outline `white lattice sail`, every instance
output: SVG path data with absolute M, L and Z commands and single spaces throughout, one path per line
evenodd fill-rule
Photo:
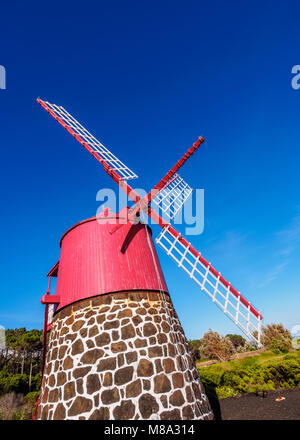
M 187 245 L 180 240 L 180 233 L 176 237 L 167 226 L 156 239 L 157 244 L 176 262 L 178 266 L 184 270 L 211 299 L 245 334 L 260 347 L 262 346 L 261 339 L 261 335 L 262 317 L 243 296 L 236 292 L 229 283 L 224 284 L 224 280 L 220 274 L 214 275 L 217 273 L 209 263 L 206 266 L 202 261 L 201 254 L 194 249 L 191 245 Z
M 79 136 L 81 140 L 87 144 L 94 152 L 98 153 L 101 157 L 109 166 L 114 171 L 120 176 L 120 180 L 128 180 L 133 179 L 139 177 L 131 170 L 112 153 L 103 145 L 87 130 L 70 114 L 61 106 L 57 106 L 46 101 L 39 99 L 38 102 L 45 105 L 42 106 L 47 110 L 47 108 L 53 112 L 52 116 L 60 122 L 64 122 L 62 125 L 66 124 L 75 134 Z
M 155 197 L 151 202 L 165 214 L 172 221 L 176 215 L 181 209 L 183 205 L 191 195 L 193 190 L 179 175 L 180 174 L 175 174 L 173 177 L 162 189 Z

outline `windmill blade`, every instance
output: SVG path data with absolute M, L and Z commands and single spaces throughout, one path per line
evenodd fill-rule
M 201 255 L 201 253 L 197 251 L 173 228 L 168 224 L 162 231 L 156 239 L 156 243 L 160 245 L 164 250 L 177 264 L 181 268 L 186 272 L 211 299 L 242 331 L 260 347 L 262 346 L 261 339 L 262 316 L 243 296 L 232 287 L 230 283 L 223 278 Z
M 171 220 L 173 220 L 176 215 L 181 209 L 183 205 L 191 195 L 193 190 L 179 175 L 180 174 L 175 174 L 173 177 L 152 200 L 152 203 L 156 205 L 157 208 Z
M 73 136 L 77 140 L 93 155 L 97 158 L 107 172 L 118 181 L 129 180 L 139 177 L 132 171 L 102 144 L 89 132 L 70 114 L 61 106 L 55 105 L 37 98 L 37 102 Z

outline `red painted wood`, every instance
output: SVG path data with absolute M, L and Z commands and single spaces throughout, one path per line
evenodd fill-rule
M 150 229 L 144 225 L 135 225 L 127 224 L 116 234 L 111 235 L 112 221 L 115 221 L 115 215 L 109 213 L 108 217 L 91 218 L 77 224 L 64 234 L 61 241 L 61 251 L 55 296 L 61 297 L 57 310 L 69 304 L 82 299 L 113 292 L 139 290 L 161 290 L 168 293 L 166 284 L 153 242 Z
M 57 277 L 58 270 L 59 266 L 59 261 L 58 261 L 47 274 L 48 277 Z
M 60 301 L 60 297 L 57 295 L 52 295 L 46 294 L 48 295 L 44 295 L 41 299 L 41 303 L 44 304 L 58 304 Z

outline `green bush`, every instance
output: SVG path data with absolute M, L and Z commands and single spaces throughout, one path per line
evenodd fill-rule
M 18 393 L 27 394 L 29 389 L 29 376 L 26 374 L 15 374 L 9 373 L 7 369 L 5 368 L 0 371 L 0 395 L 6 394 L 12 392 Z M 41 375 L 38 373 L 32 377 L 31 384 L 31 391 L 38 391 L 40 387 Z
M 31 384 L 31 390 L 34 391 L 38 391 L 40 390 L 41 382 L 41 374 L 40 372 L 38 373 L 32 377 Z
M 201 368 L 199 372 L 203 384 L 211 390 L 214 388 L 219 398 L 229 397 L 238 394 L 272 390 L 283 388 L 292 388 L 300 386 L 300 361 L 288 355 L 284 359 L 274 362 L 270 362 L 265 365 L 259 365 L 253 361 L 243 360 L 242 366 L 233 366 L 232 370 L 225 370 L 216 366 Z
M 216 370 L 218 369 L 209 369 L 209 367 L 205 367 L 205 368 L 200 369 L 199 373 L 200 375 L 201 381 L 209 386 L 217 387 L 221 382 L 224 372 L 222 369 Z
M 4 394 L 12 392 L 20 393 L 24 394 L 27 393 L 28 389 L 28 375 L 24 374 L 23 375 L 19 374 L 15 374 L 15 375 L 8 373 L 4 370 L 0 372 L 0 394 Z
M 220 386 L 222 387 L 217 387 L 216 390 L 217 397 L 220 399 L 229 397 L 233 397 L 237 395 L 238 395 L 238 391 L 232 390 L 234 389 L 228 386 Z
M 26 420 L 30 419 L 29 414 L 28 408 L 24 408 L 20 411 L 15 411 L 12 415 L 11 421 L 12 420 Z
M 280 352 L 284 353 L 289 351 L 292 347 L 292 338 L 291 334 L 288 329 L 284 328 L 283 324 L 277 324 L 273 323 L 263 327 L 263 332 L 264 346 L 272 350 L 274 353 L 279 354 Z
M 25 397 L 25 399 L 31 406 L 33 409 L 36 405 L 36 403 L 39 396 L 39 391 L 35 391 L 28 393 Z
M 287 359 L 285 360 L 279 361 L 271 365 L 266 366 L 264 369 L 265 379 L 272 381 L 277 388 L 285 388 L 296 387 L 300 385 L 300 364 L 297 360 Z

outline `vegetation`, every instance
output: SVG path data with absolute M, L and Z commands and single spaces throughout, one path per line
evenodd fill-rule
M 240 349 L 238 348 L 244 346 L 246 342 L 245 337 L 244 339 L 241 335 L 233 334 L 227 334 L 226 336 L 232 343 L 235 349 L 236 350 Z
M 300 350 L 292 351 L 292 337 L 289 331 L 280 324 L 271 324 L 263 327 L 262 332 L 264 346 L 268 351 L 252 353 L 256 356 L 249 356 L 238 359 L 232 354 L 254 351 L 258 348 L 252 345 L 239 335 L 229 334 L 224 337 L 211 330 L 203 335 L 203 339 L 190 341 L 194 359 L 202 361 L 214 359 L 220 362 L 213 365 L 202 367 L 200 363 L 198 367 L 201 379 L 204 384 L 209 395 L 221 398 L 239 395 L 244 393 L 259 392 L 284 388 L 291 388 L 300 386 Z
M 29 393 L 33 390 L 34 391 L 38 391 L 40 384 L 40 373 L 38 373 L 33 376 L 26 374 L 13 374 L 9 372 L 6 366 L 0 373 L 0 396 L 4 394 L 12 392 L 25 394 Z
M 230 340 L 234 346 L 234 348 L 237 353 L 241 353 L 255 350 L 257 348 L 256 347 L 240 335 L 232 334 L 227 334 L 226 337 L 230 339 Z
M 18 329 L 9 329 L 5 331 L 6 347 L 0 351 L 0 370 L 7 369 L 10 374 L 27 374 L 30 376 L 40 371 L 42 348 L 42 331 L 34 329 L 26 332 L 26 328 L 20 328 Z
M 217 359 L 222 362 L 230 359 L 231 355 L 235 352 L 235 348 L 233 344 L 230 339 L 231 338 L 226 337 L 222 337 L 216 332 L 210 330 L 205 333 L 202 339 L 201 349 L 204 357 L 208 359 Z
M 11 392 L 0 397 L 0 420 L 26 420 L 31 419 L 33 406 L 23 394 L 18 394 Z
M 270 324 L 263 328 L 263 336 L 264 346 L 274 351 L 287 352 L 292 348 L 292 336 L 289 330 L 285 329 L 282 324 Z
M 192 357 L 195 362 L 201 360 L 201 340 L 190 340 L 189 343 Z
M 255 347 L 245 340 L 241 335 L 233 334 L 229 334 L 224 337 L 220 336 L 217 332 L 210 330 L 206 333 L 205 333 L 202 339 L 194 340 L 189 341 L 191 352 L 194 361 L 198 361 L 215 360 L 224 361 L 229 360 L 232 355 L 236 353 L 240 353 L 255 350 Z
M 41 375 L 40 373 L 41 367 L 42 343 L 42 331 L 38 330 L 33 330 L 27 331 L 25 327 L 17 329 L 10 329 L 6 330 L 6 344 L 5 348 L 0 350 L 0 419 L 17 419 L 21 420 L 31 418 L 32 408 L 35 406 L 39 391 Z
M 224 337 L 210 330 L 206 333 L 205 333 L 202 339 L 194 340 L 189 341 L 193 357 L 195 361 L 203 360 L 209 360 L 214 359 L 222 362 L 230 359 L 233 354 L 247 352 L 256 350 L 257 347 L 244 339 L 241 335 L 235 334 L 228 334 Z M 290 332 L 281 324 L 270 324 L 262 328 L 262 335 L 264 346 L 265 348 L 278 353 L 286 353 L 294 347 L 297 348 L 297 344 L 293 344 L 293 340 Z
M 292 388 L 300 386 L 300 352 L 296 351 L 285 354 L 284 353 L 278 354 L 270 351 L 266 351 L 257 356 L 253 356 L 241 359 L 236 359 L 226 362 L 215 364 L 211 366 L 198 368 L 201 379 L 206 388 L 208 394 L 216 394 L 218 398 L 223 398 L 238 395 L 245 393 L 258 392 L 286 388 Z

